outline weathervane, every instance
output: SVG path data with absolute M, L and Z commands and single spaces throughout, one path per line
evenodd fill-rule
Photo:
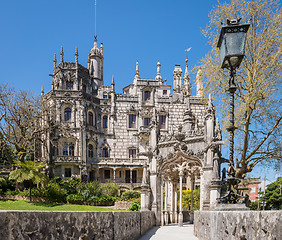
M 192 47 L 185 49 L 186 55 L 186 59 L 188 62 L 188 53 L 191 49 Z

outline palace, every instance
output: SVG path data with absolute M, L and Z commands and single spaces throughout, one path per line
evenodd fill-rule
M 78 177 L 85 181 L 98 180 L 102 182 L 112 181 L 118 184 L 121 189 L 141 189 L 141 210 L 152 210 L 156 212 L 157 220 L 175 222 L 177 218 L 177 189 L 193 189 L 196 185 L 201 187 L 201 209 L 212 209 L 217 203 L 216 199 L 220 193 L 220 167 L 221 155 L 220 151 L 221 139 L 221 132 L 218 121 L 215 117 L 215 112 L 211 97 L 207 100 L 203 96 L 202 78 L 200 69 L 196 77 L 197 89 L 197 94 L 192 97 L 187 58 L 184 75 L 180 66 L 176 64 L 173 73 L 173 86 L 167 85 L 167 81 L 161 76 L 161 63 L 157 62 L 156 76 L 150 79 L 141 79 L 138 62 L 132 84 L 124 87 L 122 94 L 115 93 L 114 77 L 110 86 L 104 85 L 103 76 L 103 44 L 99 48 L 95 37 L 94 45 L 89 54 L 87 68 L 78 63 L 78 51 L 75 52 L 75 62 L 65 62 L 63 48 L 61 50 L 59 64 L 55 55 L 51 89 L 47 94 L 42 93 L 42 102 L 47 104 L 49 109 L 53 111 L 55 117 L 53 126 L 43 137 L 47 142 L 46 147 L 42 147 L 43 158 L 48 162 L 48 169 L 51 176 L 59 176 L 63 178 Z M 163 205 L 166 210 L 166 216 L 162 219 L 163 213 Z M 162 193 L 165 188 L 166 192 L 164 199 Z

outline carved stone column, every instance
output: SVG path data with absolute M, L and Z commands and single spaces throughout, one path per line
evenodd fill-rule
M 164 226 L 164 221 L 163 206 L 163 180 L 161 177 L 161 226 Z
M 168 224 L 168 208 L 167 210 L 168 204 L 168 182 L 169 181 L 165 180 L 165 213 L 164 211 L 165 224 Z
M 183 171 L 181 168 L 179 173 L 180 187 L 180 191 L 179 206 L 179 219 L 178 226 L 181 227 L 183 226 L 183 220 L 182 205 L 182 185 L 183 175 Z

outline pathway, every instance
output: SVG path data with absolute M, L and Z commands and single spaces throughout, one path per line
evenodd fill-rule
M 162 226 L 158 226 L 153 228 L 140 238 L 138 239 L 141 240 L 173 240 L 185 240 L 198 240 L 198 238 L 194 236 L 193 232 L 194 226 L 193 224 L 184 223 L 182 227 L 178 227 L 178 225 L 177 224 L 173 224 Z

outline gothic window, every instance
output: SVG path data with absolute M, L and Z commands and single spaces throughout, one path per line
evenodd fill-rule
M 65 121 L 70 121 L 71 119 L 71 109 L 70 108 L 66 108 L 64 112 L 64 117 Z
M 74 156 L 74 144 L 72 143 L 66 143 L 66 141 L 63 145 L 63 156 Z
M 63 156 L 68 156 L 68 144 L 66 143 L 64 143 L 63 148 Z
M 136 158 L 136 152 L 137 152 L 136 148 L 130 148 L 129 151 L 129 158 Z
M 163 95 L 167 95 L 167 90 L 163 90 Z
M 65 175 L 64 176 L 68 178 L 72 176 L 71 168 L 65 168 Z
M 86 85 L 84 83 L 83 88 L 83 92 L 86 92 Z
M 69 81 L 67 81 L 66 84 L 66 89 L 68 90 L 72 90 L 73 88 L 73 82 Z
M 109 116 L 105 115 L 103 117 L 103 123 L 102 127 L 105 129 L 108 128 L 108 117 Z
M 94 124 L 94 120 L 93 122 L 94 117 L 93 119 L 93 113 L 92 112 L 88 112 L 88 124 L 89 126 L 93 126 Z
M 159 128 L 162 129 L 166 129 L 166 116 L 164 115 L 160 115 L 159 118 Z
M 75 144 L 71 143 L 69 145 L 69 156 L 74 156 L 74 145 Z
M 128 124 L 129 128 L 136 128 L 136 114 L 129 114 L 129 126 Z
M 102 152 L 102 157 L 107 158 L 109 157 L 109 154 L 108 147 L 103 147 Z
M 145 91 L 144 94 L 144 101 L 146 101 L 150 100 L 150 98 L 151 92 L 149 91 Z
M 146 127 L 150 126 L 150 122 L 151 118 L 144 118 L 144 126 Z
M 94 149 L 92 144 L 89 144 L 88 147 L 88 157 L 93 158 L 94 156 Z

